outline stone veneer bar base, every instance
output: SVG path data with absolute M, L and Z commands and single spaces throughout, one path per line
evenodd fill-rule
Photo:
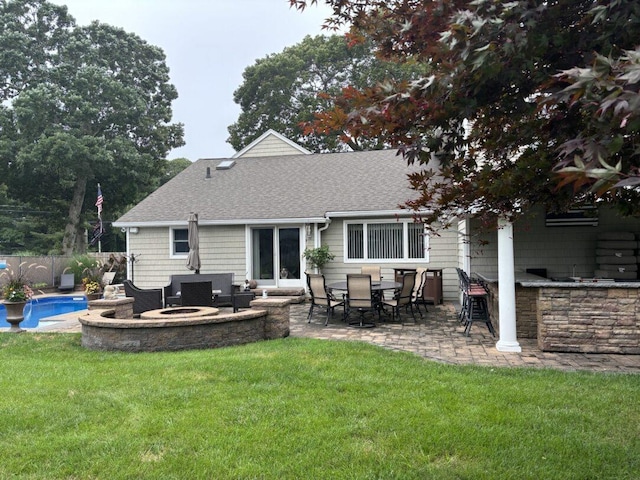
M 88 349 L 97 350 L 139 352 L 167 351 L 214 348 L 244 344 L 259 341 L 287 337 L 289 333 L 289 318 L 290 300 L 286 299 L 267 298 L 251 301 L 251 309 L 233 313 L 224 313 L 206 317 L 188 318 L 176 318 L 145 320 L 131 318 L 115 318 L 119 300 L 90 302 L 90 311 L 78 318 L 82 326 L 82 345 Z M 105 302 L 112 302 L 108 306 Z
M 543 351 L 578 353 L 640 354 L 640 283 L 603 281 L 595 282 L 571 282 L 534 281 L 517 283 L 516 291 L 517 338 L 537 339 L 538 347 Z M 499 294 L 497 283 L 491 281 L 488 285 L 489 293 L 489 308 L 491 317 L 496 323 L 499 313 L 497 298 Z
M 538 346 L 543 351 L 595 353 L 640 354 L 640 290 L 636 288 L 617 288 L 613 286 L 591 287 L 583 284 L 579 287 L 566 287 L 562 288 L 546 287 L 537 287 L 537 306 Z
M 536 310 L 537 296 L 537 289 L 525 288 L 516 283 L 516 307 L 517 317 L 516 330 L 517 338 L 526 339 L 537 339 L 537 314 Z M 488 304 L 490 317 L 494 323 L 494 326 L 499 326 L 498 320 L 499 318 L 498 295 L 498 284 L 494 282 L 486 284 L 489 291 L 489 299 Z

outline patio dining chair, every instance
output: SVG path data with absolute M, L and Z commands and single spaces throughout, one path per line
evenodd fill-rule
M 361 274 L 366 275 L 370 275 L 372 283 L 378 282 L 382 281 L 381 267 L 378 265 L 363 265 L 361 268 Z M 379 290 L 373 290 L 374 300 L 380 304 L 384 297 L 384 292 Z
M 407 272 L 402 275 L 402 285 L 400 289 L 395 292 L 393 299 L 383 300 L 382 305 L 385 306 L 391 307 L 392 315 L 392 321 L 395 321 L 396 315 L 400 318 L 400 309 L 403 308 L 410 311 L 415 324 L 416 321 L 415 314 L 413 308 L 413 293 L 417 272 L 412 270 L 411 272 Z
M 380 314 L 380 305 L 373 295 L 371 276 L 362 274 L 347 274 L 347 294 L 345 300 L 345 321 L 348 321 L 349 326 L 361 328 L 370 328 L 375 326 L 375 321 L 364 318 L 366 313 L 370 313 L 374 316 L 377 311 L 379 318 Z M 354 312 L 359 314 L 358 319 L 349 321 L 348 318 Z
M 344 310 L 345 303 L 344 299 L 340 300 L 337 298 L 327 289 L 324 275 L 318 274 L 307 274 L 307 282 L 309 293 L 311 297 L 311 302 L 307 318 L 309 324 L 311 321 L 312 315 L 315 307 L 324 308 L 326 311 L 325 327 L 327 325 L 331 316 L 333 316 L 335 308 L 341 306 L 342 306 Z
M 206 281 L 204 282 L 181 282 L 181 291 L 180 296 L 181 302 L 181 306 L 206 306 L 210 307 L 213 306 L 212 281 Z
M 371 275 L 371 282 L 380 282 L 382 278 L 381 271 L 381 267 L 378 265 L 363 265 L 361 268 L 361 274 L 366 275 Z
M 423 316 L 420 307 L 421 304 L 424 308 L 425 314 L 428 313 L 426 302 L 424 297 L 424 293 L 425 285 L 427 281 L 427 268 L 416 268 L 416 276 L 413 289 L 412 296 L 412 303 L 415 307 L 419 314 L 422 319 Z

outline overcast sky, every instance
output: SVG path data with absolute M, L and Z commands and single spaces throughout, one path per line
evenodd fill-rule
M 239 107 L 233 101 L 233 92 L 241 85 L 243 70 L 268 54 L 279 53 L 286 47 L 300 42 L 305 36 L 322 34 L 321 24 L 332 13 L 326 5 L 308 7 L 303 13 L 290 9 L 288 0 L 50 0 L 54 3 L 67 5 L 69 11 L 79 25 L 86 25 L 94 20 L 120 27 L 163 49 L 167 58 L 172 83 L 177 87 L 179 97 L 173 104 L 174 122 L 184 123 L 186 145 L 169 153 L 168 158 L 185 157 L 193 161 L 201 158 L 230 157 L 235 152 L 226 141 L 228 136 L 227 127 L 235 122 L 240 112 Z

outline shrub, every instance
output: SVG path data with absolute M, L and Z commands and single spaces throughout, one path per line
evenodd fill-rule
M 335 255 L 330 252 L 328 245 L 322 245 L 321 247 L 313 248 L 309 248 L 305 249 L 303 253 L 303 257 L 306 258 L 310 266 L 320 269 L 322 269 L 327 263 L 335 258 Z

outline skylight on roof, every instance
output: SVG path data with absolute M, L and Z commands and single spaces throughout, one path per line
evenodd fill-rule
M 235 164 L 235 160 L 223 160 L 216 166 L 216 170 L 226 170 L 232 168 Z

